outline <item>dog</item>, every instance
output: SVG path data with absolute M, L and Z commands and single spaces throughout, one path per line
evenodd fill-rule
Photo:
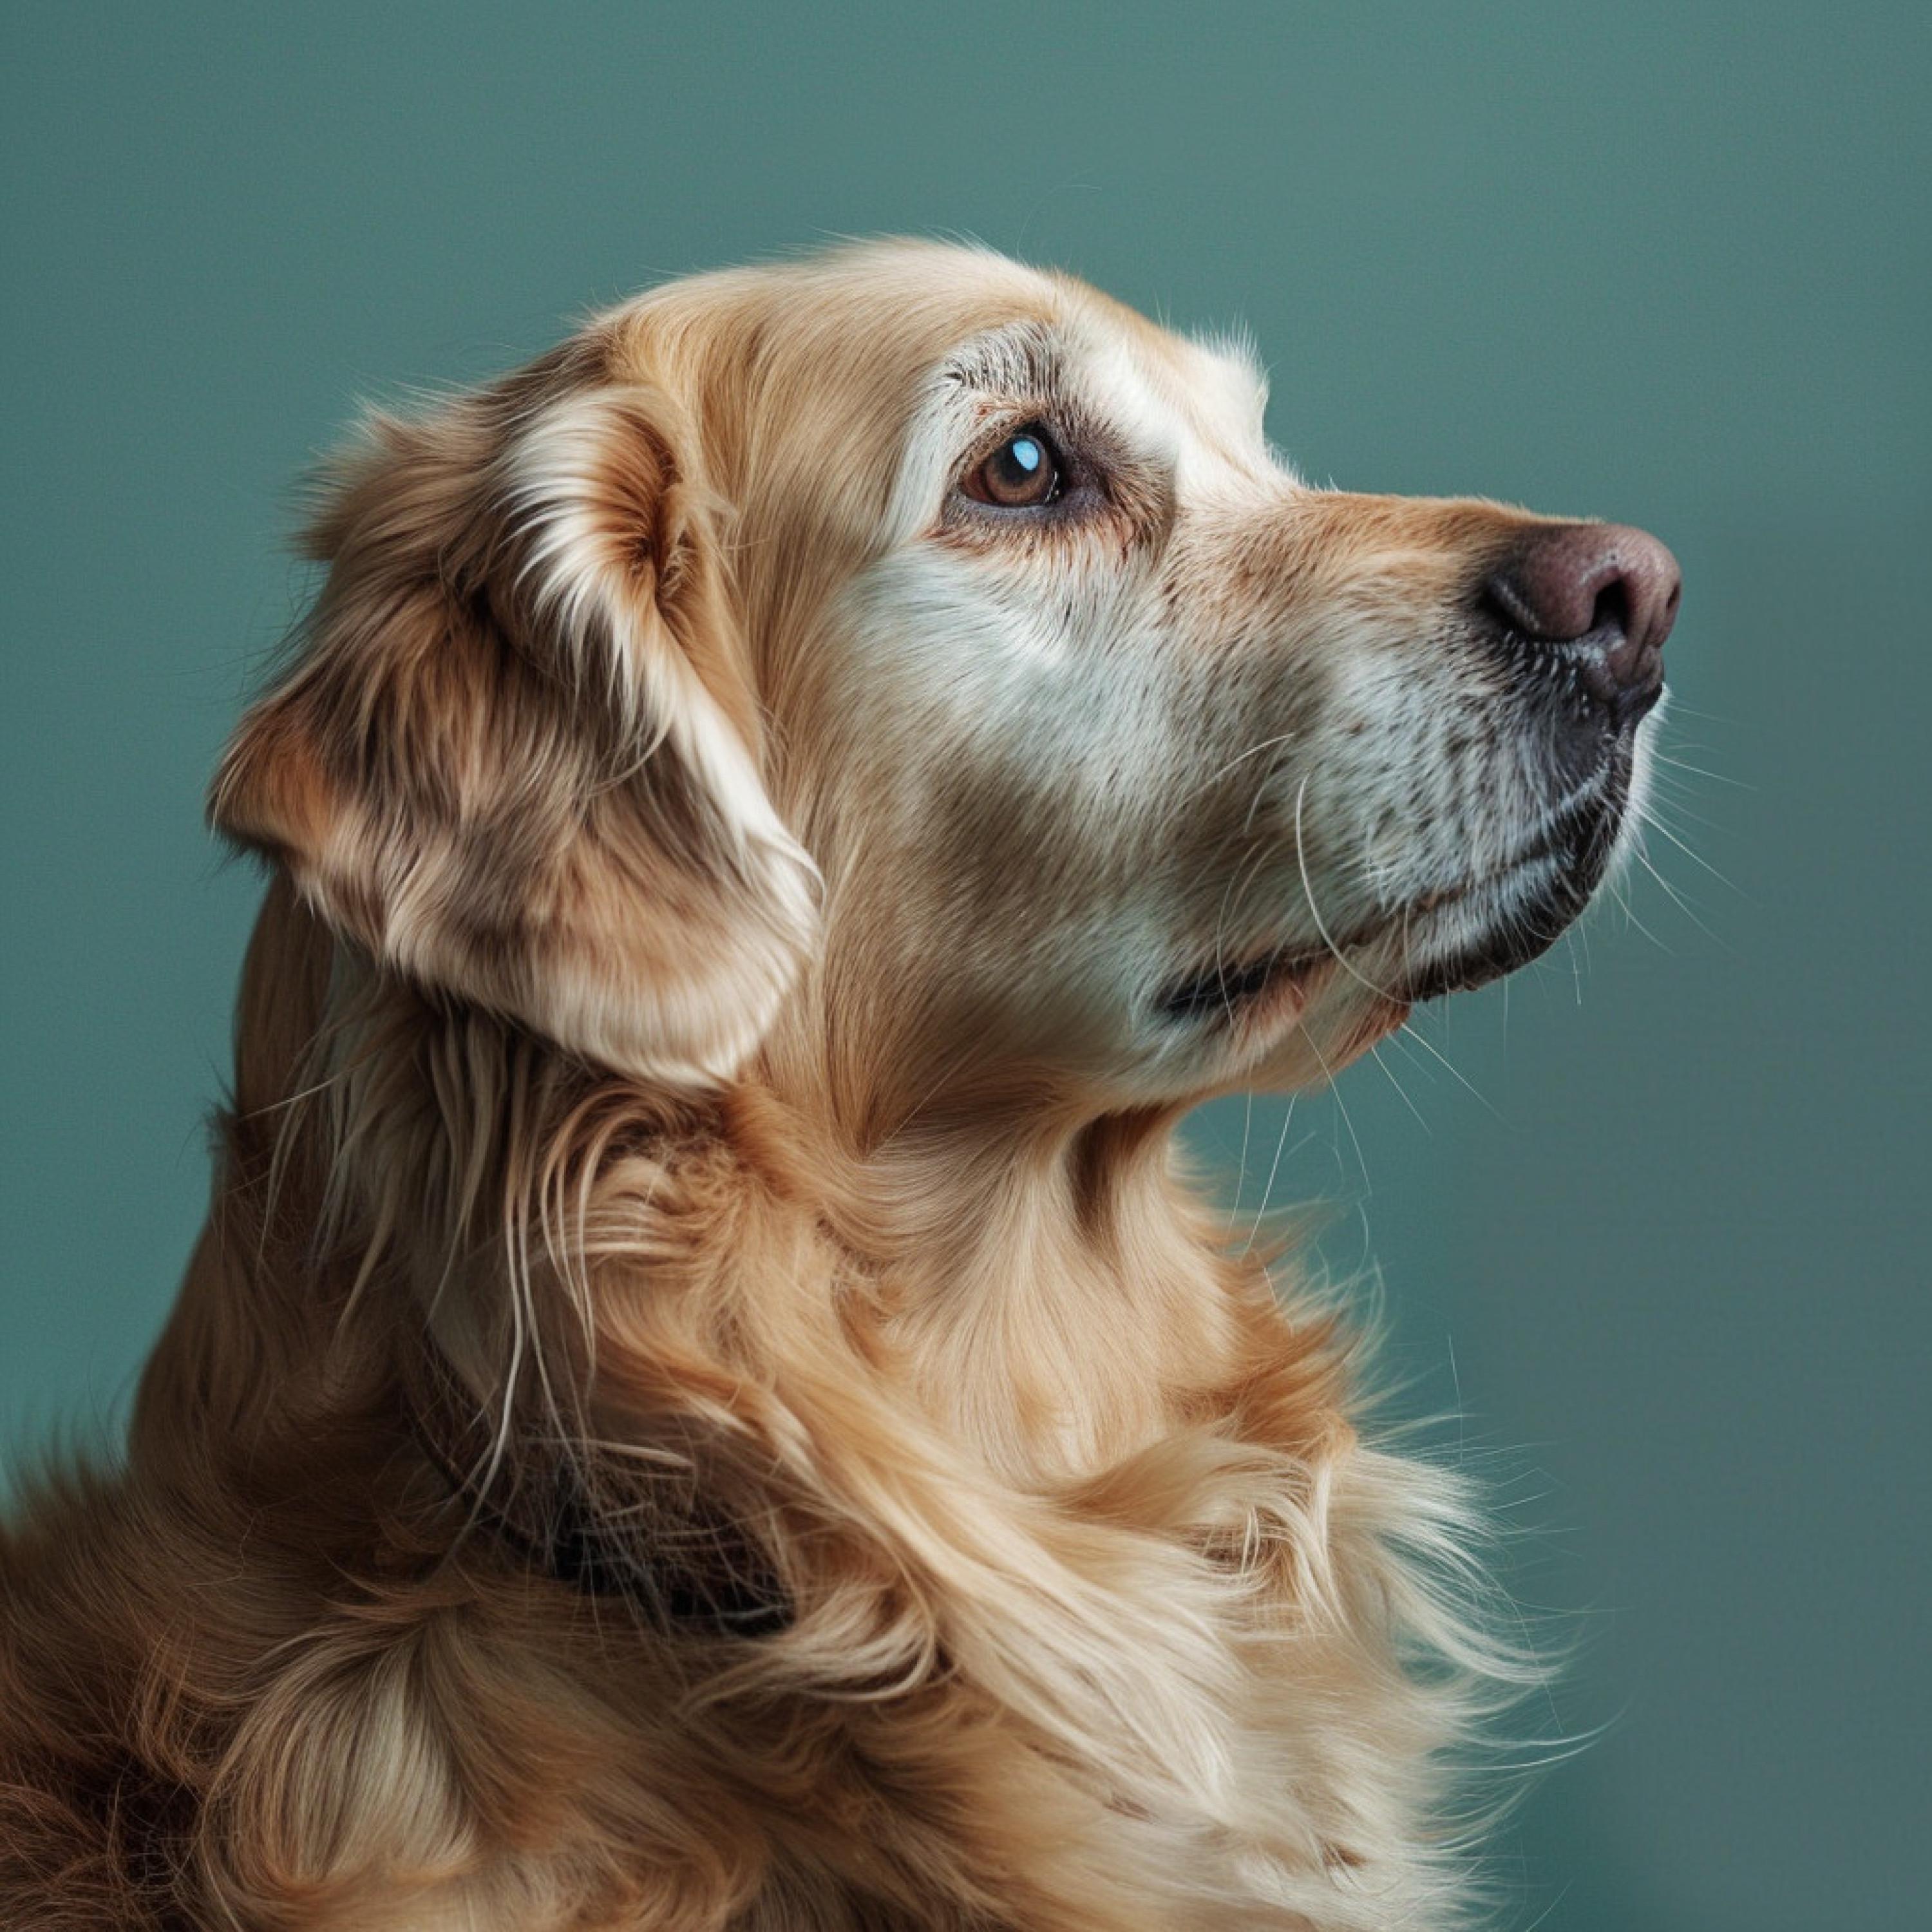
M 212 791 L 212 823 L 270 876 L 240 987 L 234 1080 L 206 1230 L 137 1396 L 124 1467 L 46 1478 L 0 1545 L 0 1921 L 12 1928 L 1030 1932 L 1448 1926 L 1471 1911 L 1473 1826 L 1457 1780 L 1524 1660 L 1485 1632 L 1472 1503 L 1458 1475 L 1365 1434 L 1348 1324 L 1234 1250 L 1173 1144 L 1184 1112 L 1214 1094 L 1323 1084 L 1430 1000 L 1526 963 L 1576 915 L 1634 836 L 1678 573 L 1653 537 L 1466 500 L 1399 500 L 1309 486 L 1265 441 L 1262 374 L 1240 344 L 1172 335 L 1079 282 L 968 248 L 897 241 L 674 281 L 600 315 L 517 374 L 405 420 L 380 415 L 324 478 L 310 542 L 328 574 L 285 668 L 242 722 Z

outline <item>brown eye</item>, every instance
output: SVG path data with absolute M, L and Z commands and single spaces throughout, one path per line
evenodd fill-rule
M 977 500 L 1004 508 L 1036 508 L 1052 502 L 1059 493 L 1062 480 L 1057 453 L 1042 430 L 1030 425 L 1011 435 L 964 480 L 965 493 Z

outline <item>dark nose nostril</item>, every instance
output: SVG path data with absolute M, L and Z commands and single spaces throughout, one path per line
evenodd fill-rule
M 1682 582 L 1675 559 L 1660 542 L 1642 531 L 1613 524 L 1573 524 L 1546 525 L 1528 533 L 1484 586 L 1484 602 L 1517 635 L 1574 670 L 1585 688 L 1622 722 L 1639 717 L 1654 704 L 1663 686 L 1662 646 L 1675 622 Z
M 1586 635 L 1613 628 L 1628 634 L 1632 628 L 1630 600 L 1624 580 L 1618 576 L 1598 591 L 1592 608 L 1590 625 Z

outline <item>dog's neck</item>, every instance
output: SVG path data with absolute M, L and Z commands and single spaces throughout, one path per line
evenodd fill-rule
M 604 1427 L 628 1432 L 622 1372 L 664 1342 L 650 1307 L 691 1267 L 760 1268 L 797 1300 L 790 1313 L 747 1300 L 748 1321 L 810 1321 L 835 1308 L 836 1339 L 916 1408 L 929 1426 L 1000 1478 L 1028 1488 L 1076 1484 L 1179 1425 L 1199 1420 L 1239 1372 L 1245 1316 L 1268 1292 L 1260 1260 L 1226 1255 L 1214 1219 L 1175 1171 L 1173 1113 L 1104 1114 L 1024 1101 L 925 1112 L 869 1146 L 841 1130 L 821 1092 L 760 1072 L 700 1104 L 656 1110 L 640 1105 L 613 1135 L 641 1177 L 610 1209 L 637 1228 L 632 1256 L 602 1250 L 595 1305 L 598 1418 Z M 315 1082 L 307 1042 L 339 1023 L 344 986 L 332 944 L 279 882 L 263 911 L 242 991 L 232 1165 L 256 1171 L 252 1189 L 230 1186 L 218 1215 L 244 1214 L 273 1192 L 276 1227 L 226 1229 L 221 1244 L 232 1256 L 258 1252 L 272 1233 L 282 1251 L 268 1277 L 308 1270 L 327 1216 L 327 1182 L 370 1147 L 368 1117 L 355 1121 L 361 1144 L 344 1150 L 341 1114 L 297 1097 Z M 447 1222 L 450 1172 L 470 1162 L 419 1076 L 376 1064 L 376 1086 L 412 1118 L 409 1130 L 377 1138 L 387 1203 L 372 1219 L 424 1215 L 424 1228 L 389 1228 L 390 1256 L 378 1270 L 392 1324 L 466 1318 L 465 1299 L 495 1312 L 452 1350 L 481 1405 L 494 1413 L 503 1398 L 509 1334 L 505 1222 Z M 249 1331 L 248 1289 L 224 1278 L 229 1316 L 177 1323 L 211 1351 Z M 379 1303 L 345 1320 L 320 1301 L 306 1332 L 332 1361 Z M 389 1037 L 403 1044 L 453 1019 L 426 1012 L 400 1015 Z M 586 1102 L 562 1076 L 552 1103 L 563 1113 Z M 320 1395 L 342 1378 L 318 1361 L 304 1371 Z M 238 1381 L 218 1364 L 196 1370 L 196 1384 Z M 184 1310 L 217 1292 L 192 1276 Z M 528 1198 L 508 1203 L 512 1217 L 536 1212 Z
M 861 1166 L 865 1220 L 854 1248 L 880 1256 L 892 1298 L 886 1330 L 918 1366 L 922 1397 L 948 1430 L 1017 1479 L 1070 1478 L 1107 1466 L 1163 1432 L 1193 1408 L 1200 1388 L 1222 1380 L 1237 1344 L 1226 1288 L 1238 1274 L 1258 1280 L 1259 1264 L 1233 1263 L 1221 1252 L 1211 1221 L 1176 1172 L 1172 1116 L 994 1116 L 933 1126 L 874 1149 Z M 1187 1364 L 1188 1384 L 1174 1382 L 1174 1364 Z
M 876 1284 L 881 1338 L 896 1348 L 932 1414 L 954 1437 L 1023 1482 L 1074 1476 L 1105 1466 L 1197 1412 L 1197 1388 L 1220 1381 L 1238 1346 L 1230 1304 L 1269 1292 L 1264 1258 L 1228 1252 L 1224 1220 L 1191 1183 L 1175 1131 L 1186 1108 L 1177 1104 L 1128 1106 L 1029 1059 L 1006 1066 L 969 1042 L 970 1028 L 929 1016 L 931 1040 L 907 1039 L 899 1013 L 876 1016 L 882 1037 L 865 1052 L 823 983 L 805 988 L 726 1112 L 728 1136 L 747 1162 L 769 1169 L 840 1250 L 838 1261 Z

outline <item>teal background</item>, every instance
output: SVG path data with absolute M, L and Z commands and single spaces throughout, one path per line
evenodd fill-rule
M 1546 1725 L 1604 1735 L 1542 1781 L 1504 1848 L 1505 1923 L 1598 1932 L 1874 1932 L 1922 1924 L 1931 1883 L 1927 1244 L 1928 562 L 1932 560 L 1932 16 L 1923 6 L 655 7 L 508 8 L 9 6 L 4 14 L 4 1246 L 0 1262 L 0 1432 L 16 1448 L 98 1436 L 122 1404 L 194 1234 L 206 1179 L 202 1118 L 224 1077 L 229 1008 L 256 881 L 218 861 L 200 830 L 202 786 L 250 677 L 303 601 L 305 576 L 286 556 L 296 476 L 365 396 L 478 376 L 549 344 L 578 310 L 664 275 L 848 232 L 959 231 L 1087 276 L 1181 324 L 1246 323 L 1274 367 L 1273 434 L 1311 475 L 1354 487 L 1485 494 L 1653 527 L 1686 568 L 1666 736 L 1668 839 L 1571 949 L 1419 1023 L 1456 1074 L 1404 1041 L 1295 1112 L 1274 1196 L 1337 1201 L 1322 1250 L 1340 1273 L 1378 1268 L 1409 1408 L 1462 1407 L 1461 1451 L 1498 1474 L 1523 1541 L 1518 1585 L 1586 1637 Z M 1275 1101 L 1252 1107 L 1246 1198 L 1256 1202 L 1283 1120 Z M 1244 1132 L 1238 1102 L 1202 1124 L 1234 1167 Z

